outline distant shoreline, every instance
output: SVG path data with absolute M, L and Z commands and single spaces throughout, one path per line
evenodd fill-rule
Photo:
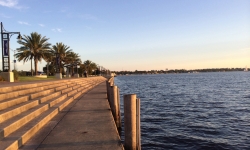
M 150 74 L 169 74 L 186 73 L 198 73 L 215 72 L 234 72 L 238 71 L 239 72 L 243 72 L 245 68 L 221 68 L 217 69 L 201 69 L 189 70 L 181 69 L 167 70 L 163 71 L 165 70 L 158 70 L 142 71 L 137 71 L 139 70 L 133 71 L 111 71 L 117 75 L 133 75 Z

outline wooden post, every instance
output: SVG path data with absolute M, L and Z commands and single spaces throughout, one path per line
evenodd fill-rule
M 136 113 L 136 121 L 137 121 L 136 126 L 136 130 L 137 134 L 136 132 L 137 139 L 137 143 L 136 141 L 137 145 L 137 150 L 141 150 L 141 134 L 140 119 L 140 101 L 139 97 L 136 101 L 136 110 L 137 108 Z
M 134 94 L 130 94 L 128 95 L 124 95 L 124 118 L 125 136 L 125 140 L 124 145 L 126 150 L 136 150 L 136 145 L 137 147 L 136 140 L 137 142 L 136 133 L 136 95 Z
M 122 129 L 121 120 L 120 105 L 120 92 L 118 91 L 120 91 L 118 87 L 117 88 L 117 98 L 118 112 L 118 124 L 117 127 L 120 134 L 121 132 L 121 127 Z
M 111 110 L 112 110 L 113 104 L 113 86 L 109 85 L 109 101 Z
M 106 84 L 107 95 L 108 101 L 110 99 L 109 96 L 109 85 L 110 85 L 108 80 L 107 79 Z
M 118 114 L 118 102 L 117 97 L 118 99 L 117 92 L 117 86 L 113 86 L 112 89 L 112 111 L 115 122 L 117 127 L 118 127 L 119 124 L 118 117 L 119 119 Z

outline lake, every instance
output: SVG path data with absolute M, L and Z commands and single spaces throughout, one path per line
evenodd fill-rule
M 220 72 L 216 73 L 202 73 L 180 74 L 137 75 L 119 76 L 115 77 L 115 84 L 120 88 L 121 104 L 121 112 L 123 117 L 123 95 L 135 93 L 141 100 L 141 141 L 143 150 L 158 150 L 169 149 L 180 150 L 217 149 L 229 150 L 234 149 L 250 149 L 250 72 Z

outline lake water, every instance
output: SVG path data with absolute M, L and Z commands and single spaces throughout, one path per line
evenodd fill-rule
M 134 93 L 141 99 L 141 141 L 143 150 L 159 150 L 168 149 L 183 150 L 224 149 L 232 150 L 237 149 L 250 149 L 250 72 L 223 72 L 219 73 L 208 73 L 186 74 L 171 74 L 149 75 L 140 75 L 118 76 L 115 79 L 115 84 L 120 88 L 121 104 L 121 111 L 123 116 L 123 95 Z

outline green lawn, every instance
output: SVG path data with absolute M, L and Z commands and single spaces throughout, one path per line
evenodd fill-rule
M 48 76 L 48 78 L 41 78 L 37 77 L 25 76 L 19 76 L 19 82 L 25 81 L 29 81 L 40 80 L 52 80 L 56 79 L 55 76 Z

